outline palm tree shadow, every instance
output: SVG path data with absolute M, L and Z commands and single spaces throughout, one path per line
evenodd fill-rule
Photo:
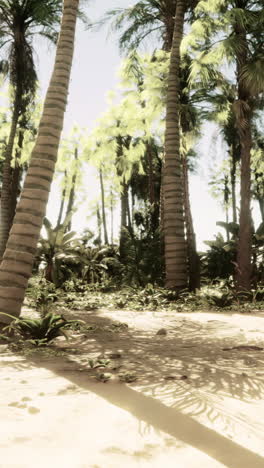
M 159 431 L 162 431 L 183 442 L 203 452 L 229 468 L 247 468 L 251 466 L 255 468 L 263 468 L 264 464 L 264 458 L 231 440 L 228 439 L 217 432 L 205 426 L 194 419 L 190 416 L 182 413 L 180 405 L 175 404 L 173 408 L 165 405 L 161 402 L 151 396 L 147 396 L 127 386 L 116 383 L 110 383 L 106 385 L 89 380 L 84 372 L 71 370 L 66 371 L 59 367 L 65 368 L 65 360 L 58 359 L 55 367 L 51 361 L 43 362 L 41 366 L 38 360 L 35 361 L 36 365 L 49 370 L 57 375 L 66 379 L 81 388 L 87 391 L 92 392 L 112 404 L 127 411 L 141 422 Z M 32 364 L 35 358 L 30 358 Z M 111 385 L 111 391 L 109 391 L 109 385 Z
M 263 398 L 264 392 L 264 385 L 262 381 L 233 373 L 231 359 L 228 367 L 217 364 L 220 355 L 221 359 L 225 359 L 225 352 L 220 353 L 219 347 L 208 352 L 208 344 L 202 330 L 197 329 L 196 334 L 184 335 L 183 329 L 175 342 L 175 337 L 165 337 L 166 342 L 157 339 L 156 344 L 153 351 L 153 334 L 137 331 L 136 337 L 133 331 L 127 331 L 117 337 L 112 333 L 107 337 L 101 335 L 99 331 L 92 336 L 97 339 L 89 344 L 89 339 L 83 344 L 82 353 L 89 352 L 93 349 L 104 354 L 118 350 L 125 354 L 129 349 L 130 365 L 138 372 L 145 370 L 136 389 L 131 388 L 123 384 L 112 382 L 106 385 L 98 383 L 89 378 L 86 366 L 75 360 L 75 355 L 66 361 L 60 358 L 41 362 L 32 356 L 27 358 L 30 363 L 47 369 L 59 376 L 67 379 L 82 389 L 92 392 L 114 405 L 127 411 L 147 427 L 152 427 L 158 431 L 162 431 L 197 449 L 202 451 L 229 468 L 264 467 L 264 461 L 262 457 L 194 419 L 205 414 L 210 423 L 221 417 L 221 409 L 214 408 L 215 398 L 219 392 L 228 391 L 232 397 L 246 401 Z M 195 379 L 177 380 L 168 382 L 163 378 L 175 368 L 175 361 L 178 366 L 179 375 L 191 373 L 194 369 L 199 378 Z M 112 327 L 114 321 L 107 317 L 99 317 L 99 322 L 97 314 L 91 313 L 87 318 L 88 323 L 100 323 L 101 327 Z M 161 355 L 160 351 L 164 344 L 167 351 Z M 225 424 L 228 424 L 228 416 L 232 419 L 233 415 L 227 414 Z M 150 340 L 152 346 L 149 354 Z

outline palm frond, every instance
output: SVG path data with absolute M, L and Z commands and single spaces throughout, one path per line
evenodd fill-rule
M 240 77 L 241 80 L 244 84 L 248 91 L 250 95 L 254 96 L 264 92 L 264 56 L 254 59 L 250 61 L 242 67 L 242 71 Z
M 116 33 L 121 33 L 118 40 L 120 51 L 136 49 L 146 38 L 156 31 L 164 28 L 160 15 L 160 3 L 154 0 L 147 0 L 143 1 L 141 0 L 134 5 L 126 9 L 120 8 L 115 8 L 108 11 L 106 13 L 102 18 L 92 24 L 89 25 L 89 29 L 99 29 L 110 22 L 110 26 L 109 33 L 118 32 Z

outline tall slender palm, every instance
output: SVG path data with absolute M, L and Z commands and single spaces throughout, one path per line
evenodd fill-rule
M 219 2 L 212 2 L 208 5 L 205 1 L 198 4 L 199 20 L 203 22 L 202 26 L 197 24 L 194 33 L 197 46 L 199 50 L 200 69 L 204 68 L 209 78 L 210 75 L 208 66 L 210 62 L 219 67 L 223 58 L 227 58 L 235 69 L 234 80 L 236 94 L 233 104 L 233 111 L 235 118 L 235 125 L 239 141 L 241 162 L 241 172 L 240 185 L 241 189 L 238 252 L 237 257 L 236 280 L 237 289 L 241 291 L 250 289 L 252 273 L 252 237 L 253 233 L 251 215 L 251 160 L 252 138 L 252 126 L 255 112 L 258 108 L 264 89 L 264 80 L 263 65 L 264 61 L 263 44 L 264 37 L 263 28 L 263 0 L 254 1 L 250 0 L 226 0 Z M 212 37 L 215 33 L 216 42 L 211 46 Z M 215 86 L 220 86 L 218 81 Z M 197 73 L 197 63 L 195 67 Z
M 64 0 L 63 13 L 54 68 L 46 96 L 38 133 L 21 197 L 16 213 L 0 269 L 0 311 L 19 316 L 29 277 L 31 276 L 32 266 L 47 204 L 55 167 L 67 100 L 73 54 L 76 23 L 79 0 Z M 6 319 L 2 316 L 1 321 L 9 321 Z
M 227 146 L 227 150 L 229 155 L 229 169 L 231 189 L 232 218 L 232 222 L 237 223 L 237 198 L 236 194 L 237 176 L 237 169 L 241 154 L 241 146 L 237 128 L 236 127 L 236 116 L 233 107 L 237 97 L 237 85 L 226 80 L 223 76 L 218 82 L 219 89 L 216 93 L 215 89 L 205 95 L 205 99 L 210 102 L 210 111 L 206 113 L 206 118 L 217 123 L 220 128 L 223 138 Z
M 199 104 L 199 93 L 190 90 L 189 83 L 189 79 L 191 67 L 191 57 L 185 54 L 181 59 L 180 78 L 180 117 L 181 139 L 181 159 L 183 174 L 183 181 L 184 215 L 186 232 L 187 252 L 188 266 L 189 288 L 192 292 L 200 288 L 200 261 L 196 246 L 196 237 L 193 222 L 190 199 L 189 178 L 189 174 L 192 170 L 194 173 L 195 163 L 193 158 L 197 156 L 196 152 L 193 150 L 194 140 L 200 136 L 201 122 L 201 118 L 200 111 L 197 107 L 197 100 Z
M 187 249 L 184 229 L 183 190 L 182 172 L 180 152 L 180 117 L 179 113 L 180 105 L 180 47 L 183 35 L 184 19 L 186 8 L 186 2 L 182 0 L 177 0 L 177 4 L 173 39 L 171 51 L 168 84 L 166 114 L 165 147 L 165 153 L 163 175 L 164 217 L 165 266 L 166 268 L 166 288 L 182 290 L 188 286 L 187 269 Z
M 23 116 L 24 120 L 30 103 L 34 99 L 36 88 L 37 78 L 33 56 L 33 52 L 32 39 L 34 35 L 40 34 L 54 41 L 57 37 L 56 30 L 59 20 L 58 12 L 61 10 L 62 0 L 48 0 L 44 2 L 37 0 L 0 0 L 0 51 L 7 54 L 9 81 L 13 88 L 12 107 L 12 117 L 9 136 L 4 156 L 3 177 L 1 193 L 1 214 L 0 237 L 0 262 L 4 252 L 14 214 L 14 206 L 17 194 L 12 194 L 12 189 L 17 191 L 14 181 L 18 171 L 12 169 L 11 165 L 13 150 L 19 119 Z
M 120 49 L 130 49 L 137 48 L 147 36 L 155 32 L 158 38 L 162 40 L 162 46 L 164 50 L 171 51 L 171 63 L 168 81 L 168 90 L 165 145 L 165 157 L 162 184 L 162 200 L 164 200 L 163 219 L 165 246 L 166 268 L 166 287 L 180 289 L 187 287 L 187 254 L 184 227 L 183 196 L 183 182 L 180 153 L 180 124 L 179 120 L 180 72 L 180 47 L 182 39 L 185 14 L 190 6 L 196 4 L 196 1 L 166 0 L 161 1 L 151 0 L 141 0 L 131 7 L 124 10 L 118 9 L 110 10 L 101 22 L 105 22 L 114 17 L 113 29 L 119 31 L 123 29 L 119 39 Z

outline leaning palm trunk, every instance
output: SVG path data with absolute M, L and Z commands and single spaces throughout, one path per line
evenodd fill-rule
M 32 267 L 42 224 L 45 213 L 57 158 L 58 150 L 67 100 L 74 44 L 76 22 L 79 0 L 64 0 L 63 15 L 54 68 L 45 101 L 35 146 L 33 150 L 29 168 L 8 241 L 7 246 L 0 269 L 0 311 L 14 315 L 19 316 L 23 302 L 28 281 L 32 271 Z M 2 316 L 1 321 L 6 321 Z
M 12 171 L 11 164 L 14 144 L 18 122 L 19 116 L 20 103 L 21 101 L 20 90 L 16 90 L 16 96 L 15 100 L 10 131 L 7 145 L 4 156 L 3 175 L 2 187 L 1 192 L 1 211 L 0 234 L 0 261 L 1 263 L 5 249 L 13 219 L 11 212 L 10 200 L 11 200 Z
M 185 1 L 178 0 L 176 11 L 173 41 L 171 52 L 170 66 L 168 80 L 167 110 L 166 117 L 165 146 L 165 154 L 163 178 L 164 214 L 164 230 L 165 252 L 166 278 L 166 286 L 167 288 L 180 290 L 186 288 L 188 283 L 187 278 L 187 260 L 186 243 L 184 229 L 183 194 L 182 167 L 181 168 L 180 147 L 179 108 L 180 82 L 180 46 L 183 34 L 185 6 Z

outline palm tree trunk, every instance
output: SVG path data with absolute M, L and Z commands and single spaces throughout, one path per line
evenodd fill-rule
M 124 181 L 122 185 L 121 202 L 121 228 L 126 227 L 127 227 L 127 202 L 128 192 L 127 185 Z
M 19 316 L 23 302 L 28 281 L 31 274 L 41 228 L 49 196 L 50 188 L 54 173 L 67 101 L 74 45 L 75 32 L 79 0 L 64 0 L 63 9 L 63 14 L 54 67 L 46 97 L 35 146 L 33 150 L 29 168 L 20 200 L 9 237 L 0 270 L 0 311 Z M 7 317 L 2 316 L 1 321 L 10 322 Z
M 196 289 L 200 289 L 200 261 L 199 257 L 197 253 L 196 244 L 196 238 L 193 225 L 193 221 L 192 217 L 190 200 L 189 183 L 188 167 L 187 162 L 187 158 L 183 156 L 182 160 L 183 168 L 184 192 L 184 207 L 186 228 L 187 244 L 188 261 L 189 273 L 189 287 L 190 291 L 195 292 Z
M 100 209 L 99 204 L 97 204 L 96 214 L 97 218 L 98 234 L 98 244 L 101 248 L 102 242 L 102 234 L 101 229 L 102 223 Z
M 242 113 L 237 113 L 237 122 L 239 134 L 241 151 L 241 169 L 240 192 L 241 194 L 240 203 L 239 233 L 237 259 L 236 280 L 236 287 L 238 291 L 250 291 L 251 287 L 252 273 L 252 250 L 253 228 L 251 214 L 251 159 L 252 137 L 252 109 L 251 98 L 247 90 L 244 85 L 243 78 L 243 67 L 248 61 L 249 53 L 249 49 L 246 32 L 244 25 L 239 23 L 235 25 L 235 30 L 242 45 L 237 54 L 238 98 L 241 109 L 243 109 Z
M 127 189 L 126 199 L 127 213 L 127 219 L 129 231 L 132 233 L 132 218 L 130 206 L 129 195 L 129 190 Z
M 119 250 L 121 262 L 126 258 L 125 246 L 126 242 L 126 237 L 125 228 L 127 228 L 127 204 L 128 192 L 127 185 L 124 181 L 122 185 L 121 200 L 121 222 L 120 231 Z
M 113 241 L 114 235 L 113 236 L 114 219 L 114 208 L 113 197 L 113 193 L 111 189 L 110 194 L 110 209 L 111 225 L 111 245 L 113 245 Z
M 153 155 L 151 146 L 149 142 L 148 142 L 146 146 L 147 157 L 148 161 L 148 183 L 149 197 L 149 201 L 151 205 L 154 205 L 156 200 L 155 199 L 154 179 L 153 162 Z
M 234 153 L 233 144 L 231 148 L 232 153 L 231 158 L 231 167 L 230 171 L 231 187 L 232 207 L 232 219 L 233 223 L 237 223 L 237 217 L 236 198 L 236 161 Z
M 62 219 L 65 203 L 66 190 L 67 178 L 67 172 L 65 169 L 64 173 L 65 183 L 64 189 L 63 187 L 62 193 L 60 207 L 57 221 L 56 225 L 56 229 L 57 228 L 61 225 Z
M 163 235 L 164 231 L 164 187 L 163 177 L 164 171 L 164 161 L 162 161 L 161 174 L 160 194 L 159 207 L 159 216 L 160 222 L 159 226 L 161 234 Z
M 20 103 L 21 101 L 20 90 L 16 89 L 16 96 L 13 110 L 11 126 L 7 145 L 4 156 L 3 173 L 2 179 L 1 200 L 1 212 L 0 235 L 0 264 L 2 259 L 5 249 L 13 219 L 11 211 L 11 202 L 12 171 L 11 164 L 14 144 L 20 111 Z
M 109 244 L 108 237 L 106 220 L 105 201 L 104 185 L 103 178 L 102 170 L 101 167 L 99 171 L 100 181 L 101 196 L 102 210 L 102 219 L 104 234 L 104 242 L 107 246 Z
M 155 179 L 153 159 L 153 150 L 151 144 L 148 142 L 146 146 L 147 155 L 148 161 L 148 182 L 149 200 L 151 207 L 151 229 L 153 233 L 158 229 L 159 225 L 159 204 L 157 203 L 155 191 Z
M 71 185 L 69 197 L 65 218 L 68 216 L 73 209 L 74 208 L 75 194 L 76 183 L 77 173 L 77 167 L 75 167 L 71 182 Z M 76 163 L 77 165 L 78 157 L 78 148 L 75 148 L 74 157 Z M 66 231 L 70 231 L 72 224 L 70 219 L 68 226 L 66 227 Z
M 23 146 L 24 138 L 24 129 L 20 127 L 18 134 L 18 144 L 17 142 L 18 147 L 16 151 L 15 158 L 15 167 L 11 169 L 11 175 L 12 175 L 11 179 L 10 202 L 10 227 L 12 226 L 15 214 L 17 203 L 18 198 L 20 193 L 20 184 L 22 176 L 23 171 L 23 167 L 19 163 L 21 156 Z
M 227 226 L 229 223 L 229 196 L 230 192 L 229 187 L 229 178 L 230 177 L 226 176 L 224 178 L 224 205 L 225 215 L 226 219 L 225 219 Z M 230 240 L 230 234 L 229 229 L 226 229 L 226 233 L 227 241 L 228 243 Z
M 184 0 L 178 0 L 176 10 L 175 23 L 168 81 L 167 109 L 166 118 L 165 145 L 165 153 L 163 183 L 164 207 L 164 233 L 165 249 L 166 287 L 172 289 L 180 290 L 186 288 L 188 284 L 187 275 L 187 253 L 184 229 L 183 190 L 182 172 L 180 152 L 179 100 L 180 92 L 180 47 L 183 35 L 185 4 Z
M 11 188 L 12 186 L 10 201 L 10 219 L 11 225 L 12 225 L 15 214 L 17 204 L 17 200 L 20 192 L 20 183 L 22 175 L 23 170 L 21 166 L 16 165 L 12 170 L 12 183 Z
M 241 136 L 241 195 L 240 208 L 239 231 L 236 278 L 237 288 L 240 291 L 249 291 L 251 287 L 252 267 L 251 255 L 252 253 L 252 225 L 250 205 L 251 197 L 251 150 L 252 144 L 250 119 L 248 119 L 247 124 Z

